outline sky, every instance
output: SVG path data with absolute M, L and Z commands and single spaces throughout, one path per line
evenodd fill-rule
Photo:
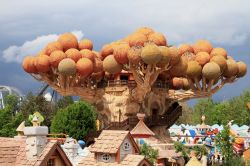
M 179 45 L 182 43 L 193 43 L 197 40 L 202 39 L 210 40 L 214 47 L 224 47 L 234 59 L 245 61 L 250 67 L 250 1 L 246 0 L 190 0 L 186 1 L 182 0 L 161 0 L 128 0 L 124 1 L 118 0 L 109 0 L 103 1 L 99 0 L 45 0 L 41 1 L 37 0 L 0 0 L 0 85 L 4 85 L 13 86 L 17 88 L 24 94 L 30 91 L 38 93 L 44 83 L 39 82 L 23 71 L 21 64 L 23 58 L 28 55 L 34 55 L 42 49 L 48 42 L 56 40 L 59 34 L 66 32 L 73 32 L 79 39 L 88 38 L 94 42 L 94 49 L 99 50 L 104 44 L 124 37 L 135 30 L 140 27 L 147 26 L 152 28 L 156 31 L 162 32 L 166 37 L 169 45 Z M 214 100 L 221 101 L 239 95 L 245 90 L 250 88 L 250 72 L 245 77 L 230 85 L 225 85 L 218 93 L 213 96 Z

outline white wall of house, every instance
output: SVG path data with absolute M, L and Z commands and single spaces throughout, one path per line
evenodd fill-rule
M 134 150 L 133 144 L 132 144 L 131 140 L 127 137 L 126 137 L 120 147 L 120 160 L 123 160 L 127 154 L 133 154 Z M 130 148 L 127 148 L 125 147 L 127 143 L 128 146 L 128 143 Z

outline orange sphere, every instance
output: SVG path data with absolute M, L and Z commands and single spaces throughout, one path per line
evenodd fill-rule
M 75 36 L 71 33 L 65 33 L 61 35 L 60 35 L 57 41 L 62 45 L 64 51 L 66 51 L 71 48 L 76 48 L 77 50 L 78 46 L 78 41 L 76 37 L 77 36 Z
M 82 58 L 82 55 L 80 51 L 74 48 L 70 48 L 72 49 L 68 49 L 65 53 L 67 56 L 67 58 L 70 58 L 76 62 L 81 58 Z
M 109 55 L 113 54 L 113 46 L 111 44 L 107 44 L 103 46 L 100 52 L 101 55 L 103 59 Z
M 26 56 L 23 61 L 22 66 L 24 70 L 28 73 L 37 73 L 37 70 L 35 66 L 35 61 L 36 61 L 35 57 L 31 56 Z
M 220 47 L 216 48 L 213 48 L 210 54 L 212 56 L 220 55 L 226 58 L 227 58 L 227 53 L 225 49 L 223 48 L 218 48 Z
M 52 42 L 48 43 L 48 44 L 45 49 L 46 50 L 44 50 L 46 55 L 50 55 L 53 51 L 60 50 L 62 51 L 63 49 L 63 47 L 60 42 L 56 41 Z
M 59 62 L 68 56 L 62 51 L 57 50 L 57 51 L 52 52 L 49 58 L 49 59 L 51 66 L 55 67 L 56 68 L 57 68 L 59 63 L 61 63 Z
M 137 34 L 134 34 L 130 36 L 129 37 L 128 42 L 130 47 L 137 46 L 144 46 L 144 43 L 147 42 L 147 37 L 144 35 L 139 33 L 135 33 Z
M 198 52 L 200 53 L 196 54 L 196 56 L 195 60 L 202 66 L 209 62 L 210 60 L 210 55 L 206 52 Z
M 49 56 L 45 55 L 41 55 L 37 57 L 36 58 L 36 65 L 35 65 L 38 71 L 38 72 L 42 72 L 44 73 L 49 71 L 50 69 L 50 63 L 49 58 L 50 60 Z
M 113 53 L 114 57 L 118 63 L 123 64 L 129 63 L 128 62 L 128 52 L 129 48 L 130 48 L 128 44 L 119 44 L 121 45 L 117 45 L 114 49 L 114 52 Z
M 93 63 L 95 60 L 95 56 L 94 52 L 91 52 L 93 51 L 86 49 L 84 49 L 80 51 L 81 54 L 83 58 L 87 58 L 91 60 Z
M 80 58 L 76 64 L 76 67 L 79 74 L 86 77 L 87 76 L 88 76 L 92 73 L 94 68 L 93 63 L 90 59 L 86 58 L 81 58 L 81 60 Z
M 169 47 L 170 59 L 170 65 L 172 65 L 172 66 L 177 64 L 180 60 L 181 56 L 179 49 L 174 46 L 173 47 Z
M 148 40 L 155 43 L 156 45 L 161 46 L 167 46 L 167 42 L 165 36 L 161 33 L 157 32 L 153 32 L 155 33 L 150 34 L 148 38 Z
M 211 52 L 213 48 L 211 44 L 211 43 L 206 40 L 199 40 L 193 45 L 194 53 L 197 54 L 199 52 L 205 52 L 209 53 Z
M 194 51 L 191 45 L 187 44 L 181 44 L 178 49 L 179 49 L 181 55 L 185 53 L 186 52 L 188 52 L 193 53 Z
M 93 48 L 93 44 L 91 40 L 87 39 L 84 39 L 80 41 L 79 44 L 79 50 L 86 49 L 92 50 Z
M 150 34 L 154 33 L 153 29 L 152 29 L 148 27 L 142 27 L 138 29 L 134 32 L 137 33 L 139 33 L 145 35 L 147 38 Z
M 176 77 L 175 76 L 172 80 L 172 85 L 174 88 L 175 89 L 182 89 L 183 87 L 183 79 Z

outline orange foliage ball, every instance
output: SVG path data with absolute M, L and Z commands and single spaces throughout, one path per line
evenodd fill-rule
M 172 85 L 174 88 L 175 89 L 182 89 L 183 87 L 183 79 L 176 77 L 175 76 L 172 80 Z
M 57 50 L 57 51 L 52 52 L 49 58 L 49 59 L 51 66 L 55 67 L 56 68 L 57 68 L 59 63 L 61 63 L 59 62 L 68 56 L 62 51 Z
M 196 54 L 196 56 L 195 60 L 202 66 L 209 62 L 210 60 L 210 55 L 206 52 L 200 52 Z
M 111 44 L 107 44 L 103 46 L 100 52 L 101 55 L 103 59 L 107 57 L 109 55 L 113 54 L 113 46 Z
M 93 48 L 93 44 L 91 40 L 87 39 L 84 39 L 80 41 L 79 44 L 79 50 L 86 49 L 92 50 Z
M 199 52 L 205 52 L 209 53 L 211 52 L 213 48 L 211 43 L 206 40 L 199 40 L 193 45 L 194 53 L 197 54 Z
M 225 49 L 223 48 L 218 48 L 220 47 L 216 48 L 213 48 L 210 54 L 212 56 L 220 55 L 226 58 L 227 58 L 227 53 Z
M 95 60 L 95 53 L 90 50 L 86 49 L 84 49 L 80 51 L 81 54 L 83 58 L 87 58 L 91 60 L 93 63 Z
M 181 44 L 178 49 L 179 49 L 181 55 L 185 53 L 186 52 L 188 52 L 193 53 L 194 51 L 191 45 L 187 44 Z
M 71 48 L 76 48 L 77 50 L 78 46 L 78 41 L 76 37 L 76 36 L 71 33 L 65 33 L 61 35 L 60 35 L 57 41 L 62 45 L 64 51 L 66 51 Z
M 144 43 L 147 42 L 147 37 L 144 35 L 139 33 L 135 33 L 137 34 L 134 34 L 130 36 L 129 35 L 128 42 L 130 47 L 137 46 L 144 46 Z
M 165 36 L 161 33 L 157 32 L 153 32 L 155 33 L 150 34 L 148 38 L 148 40 L 155 43 L 156 45 L 161 46 L 167 46 L 167 42 Z
M 118 45 L 114 48 L 114 52 L 113 53 L 114 57 L 118 63 L 123 64 L 129 63 L 128 62 L 128 52 L 129 48 L 130 48 L 128 44 L 120 44 Z
M 180 60 L 181 56 L 179 49 L 174 46 L 173 47 L 169 47 L 170 61 L 170 65 L 172 65 L 172 66 L 177 64 Z
M 86 77 L 87 76 L 88 76 L 93 72 L 94 68 L 93 63 L 90 59 L 86 58 L 82 58 L 76 63 L 76 67 L 79 74 Z
M 37 70 L 35 66 L 35 61 L 36 61 L 35 57 L 31 56 L 26 56 L 23 61 L 22 66 L 24 70 L 28 73 L 37 73 Z
M 63 47 L 60 42 L 56 41 L 52 42 L 48 43 L 48 44 L 45 49 L 44 52 L 45 50 L 44 54 L 49 55 L 54 51 L 59 50 L 61 50 L 62 52 L 63 48 Z
M 67 58 L 70 58 L 76 62 L 81 58 L 82 58 L 82 55 L 80 51 L 74 48 L 70 48 L 72 49 L 68 49 L 65 53 L 67 56 Z
M 38 71 L 38 72 L 42 72 L 44 73 L 49 71 L 50 69 L 50 63 L 49 58 L 50 60 L 49 56 L 45 55 L 41 55 L 37 57 L 36 58 L 36 63 L 35 65 Z
M 147 38 L 150 34 L 154 33 L 153 29 L 146 27 L 142 27 L 138 29 L 137 29 L 135 33 L 139 33 L 145 35 Z

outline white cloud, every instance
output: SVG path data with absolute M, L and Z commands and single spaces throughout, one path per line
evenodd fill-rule
M 24 57 L 28 55 L 35 55 L 45 47 L 47 43 L 57 40 L 58 36 L 57 34 L 48 34 L 50 35 L 38 36 L 36 39 L 29 41 L 24 42 L 23 45 L 19 46 L 14 45 L 10 46 L 2 52 L 2 59 L 6 62 L 14 62 L 21 63 Z M 81 31 L 72 31 L 72 32 L 78 39 L 79 41 L 83 36 L 83 32 Z
M 137 28 L 143 26 L 150 26 L 156 30 L 165 34 L 170 45 L 174 44 L 178 45 L 184 42 L 191 43 L 199 39 L 208 39 L 216 46 L 243 46 L 249 40 L 250 32 L 250 9 L 249 11 L 250 1 L 246 0 L 229 0 L 225 1 L 211 0 L 196 0 L 182 1 L 178 0 L 174 1 L 166 1 L 158 0 L 152 1 L 148 0 L 124 1 L 111 0 L 103 3 L 97 0 L 87 1 L 81 1 L 75 0 L 69 1 L 53 0 L 45 0 L 40 4 L 32 0 L 27 0 L 21 3 L 17 0 L 10 1 L 3 0 L 0 10 L 0 34 L 1 38 L 7 38 L 15 43 L 15 39 L 24 40 L 28 37 L 35 36 L 39 34 L 62 33 L 74 29 L 83 29 L 87 36 L 86 37 L 90 36 L 94 43 L 96 48 L 100 48 L 102 44 L 123 37 Z M 24 54 L 35 53 L 42 47 L 36 48 L 27 48 L 24 42 L 24 46 L 12 46 L 5 50 L 3 56 L 6 61 L 10 62 L 14 59 L 19 62 L 23 56 L 18 54 L 24 52 L 21 48 L 32 50 L 28 52 Z M 5 41 L 0 40 L 0 46 Z M 27 6 L 29 6 L 29 10 L 26 10 Z M 38 11 L 47 11 L 42 13 Z

